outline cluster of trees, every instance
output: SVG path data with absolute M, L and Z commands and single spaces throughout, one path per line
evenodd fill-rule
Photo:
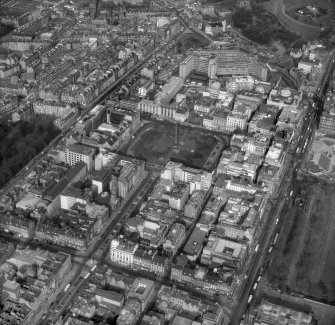
M 333 27 L 329 27 L 320 32 L 319 37 L 320 41 L 322 41 L 326 46 L 326 48 L 330 50 L 331 49 L 335 46 L 335 32 L 334 34 L 335 29 Z
M 41 117 L 28 122 L 20 122 L 10 125 L 0 125 L 0 188 L 5 184 L 20 170 L 38 153 L 43 150 L 46 146 L 60 131 L 54 126 L 52 119 Z
M 244 35 L 251 40 L 260 44 L 269 45 L 273 41 L 281 41 L 287 48 L 299 38 L 297 35 L 289 31 L 282 26 L 278 21 L 276 17 L 259 7 L 255 6 L 251 9 L 247 9 L 243 8 L 235 10 L 232 19 L 234 26 L 241 29 Z
M 7 24 L 0 23 L 0 37 L 1 37 L 8 34 L 9 33 L 14 29 L 14 26 L 10 25 L 5 25 Z
M 183 51 L 188 50 L 191 48 L 202 48 L 208 46 L 209 44 L 208 40 L 207 40 L 204 38 L 195 34 L 189 34 L 191 35 L 187 35 L 179 40 L 178 43 L 178 48 L 180 52 L 185 52 Z
M 244 29 L 250 25 L 252 24 L 253 15 L 254 15 L 252 10 L 249 10 L 245 8 L 240 8 L 235 10 L 232 16 L 232 20 L 235 27 L 239 28 Z

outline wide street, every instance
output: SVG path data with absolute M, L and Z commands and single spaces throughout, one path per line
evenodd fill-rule
M 95 259 L 97 251 L 103 246 L 107 248 L 110 243 L 110 234 L 113 229 L 115 229 L 116 224 L 122 221 L 125 217 L 130 215 L 136 208 L 136 206 L 127 204 L 129 202 L 133 202 L 138 196 L 144 197 L 154 183 L 156 178 L 149 175 L 144 178 L 142 182 L 136 186 L 136 187 L 124 201 L 118 210 L 114 212 L 114 216 L 109 224 L 91 249 L 89 254 L 85 257 L 79 267 L 77 272 L 73 278 L 74 282 L 72 283 L 68 294 L 63 296 L 58 302 L 58 307 L 56 312 L 52 316 L 55 321 L 69 306 L 71 300 L 74 296 L 82 287 L 86 281 L 85 277 L 80 276 L 85 268 L 87 262 L 91 259 Z M 103 254 L 99 254 L 100 259 L 104 258 Z M 48 311 L 47 317 L 50 315 L 51 310 Z
M 84 108 L 81 112 L 82 116 L 89 112 L 93 107 L 99 103 L 103 102 L 106 97 L 112 93 L 128 78 L 133 75 L 139 72 L 148 61 L 154 56 L 165 49 L 167 45 L 176 40 L 183 34 L 183 32 L 173 35 L 166 43 L 159 46 L 142 60 L 139 62 L 111 85 L 111 86 L 96 97 L 93 102 L 90 103 L 89 107 Z M 5 195 L 12 190 L 19 179 L 24 177 L 30 173 L 39 163 L 52 148 L 56 146 L 59 141 L 65 136 L 68 130 L 70 130 L 76 124 L 77 120 L 76 120 L 71 124 L 69 125 L 67 130 L 58 135 L 55 139 L 53 139 L 43 151 L 38 154 L 21 170 L 0 190 L 0 196 Z
M 296 141 L 292 143 L 293 149 L 289 150 L 288 155 L 284 163 L 285 165 L 282 175 L 281 181 L 274 192 L 274 196 L 272 199 L 274 205 L 268 213 L 268 215 L 262 218 L 267 218 L 262 230 L 262 235 L 259 242 L 259 250 L 254 257 L 248 273 L 246 281 L 242 290 L 242 294 L 238 300 L 239 301 L 230 324 L 233 325 L 238 325 L 243 316 L 246 312 L 248 307 L 248 299 L 250 294 L 252 294 L 252 289 L 254 284 L 267 262 L 268 252 L 270 245 L 271 245 L 280 225 L 280 221 L 281 213 L 285 208 L 291 204 L 295 197 L 294 193 L 297 173 L 301 166 L 305 153 L 303 149 L 304 143 L 308 143 L 313 135 L 314 125 L 314 114 L 312 114 L 312 104 L 310 104 L 309 110 L 310 110 L 306 117 L 299 136 Z M 292 196 L 290 194 L 293 189 Z
M 259 242 L 259 250 L 255 252 L 248 270 L 234 314 L 231 320 L 231 325 L 238 325 L 243 316 L 247 311 L 249 305 L 248 298 L 253 292 L 252 288 L 257 278 L 261 273 L 268 260 L 269 248 L 273 243 L 274 237 L 281 225 L 280 219 L 282 212 L 294 202 L 295 196 L 291 191 L 295 192 L 296 177 L 305 156 L 309 143 L 312 138 L 315 125 L 312 103 L 310 103 L 309 112 L 304 119 L 303 124 L 287 152 L 287 156 L 284 163 L 285 164 L 280 182 L 276 186 L 275 194 L 270 200 L 274 204 L 270 204 L 267 212 L 263 217 L 262 231 Z M 87 271 L 87 262 L 92 259 L 99 263 L 103 262 L 118 272 L 122 273 L 127 270 L 104 259 L 111 240 L 111 232 L 116 225 L 129 216 L 137 209 L 139 203 L 153 185 L 156 174 L 152 173 L 145 177 L 123 202 L 121 206 L 114 214 L 112 219 L 91 247 L 86 255 L 76 260 L 78 268 L 68 293 L 61 296 L 57 303 L 57 308 L 54 313 L 49 307 L 45 320 L 51 314 L 54 321 L 68 309 L 73 298 L 76 294 L 86 283 L 86 279 L 82 275 L 83 271 Z M 165 43 L 158 47 L 128 71 L 112 85 L 98 96 L 88 107 L 84 108 L 81 113 L 85 114 L 97 104 L 102 102 L 108 95 L 114 91 L 128 78 L 132 75 L 139 72 L 148 61 L 166 47 L 168 43 L 174 41 L 184 33 L 187 28 L 208 39 L 201 31 L 189 26 L 188 22 L 177 13 L 177 15 L 185 27 L 184 31 L 173 36 Z M 7 184 L 0 191 L 0 196 L 4 195 L 13 190 L 16 183 L 28 174 L 45 158 L 47 153 L 64 137 L 67 131 L 58 136 L 41 152 L 33 159 Z M 334 60 L 334 50 L 326 63 L 324 74 L 320 80 L 316 96 L 321 98 Z M 171 284 L 168 277 L 158 278 L 154 275 L 140 271 L 127 269 L 128 274 L 146 276 L 156 281 L 160 284 Z M 180 284 L 176 286 L 189 291 L 193 296 L 206 297 L 194 288 Z M 49 250 L 50 245 L 40 243 L 34 244 Z M 74 121 L 68 128 L 69 131 L 78 121 Z M 185 240 L 186 241 L 193 228 L 190 228 Z M 136 204 L 130 205 L 137 198 Z
M 322 98 L 325 88 L 327 81 L 329 77 L 329 74 L 332 69 L 333 65 L 335 61 L 335 50 L 330 51 L 330 55 L 327 60 L 325 65 L 325 69 L 323 74 L 318 85 L 316 94 L 314 95 L 320 98 Z
M 309 144 L 313 136 L 315 127 L 315 110 L 323 108 L 317 105 L 324 105 L 321 103 L 309 102 L 309 111 L 306 115 L 299 134 L 296 134 L 295 139 L 291 144 L 291 148 L 288 151 L 288 156 L 284 163 L 285 164 L 281 182 L 277 189 L 276 198 L 274 198 L 275 204 L 268 214 L 268 218 L 263 228 L 262 236 L 259 242 L 259 250 L 255 255 L 249 270 L 245 284 L 233 317 L 230 324 L 235 325 L 239 325 L 243 315 L 247 312 L 248 304 L 248 296 L 253 293 L 252 288 L 257 278 L 261 273 L 268 261 L 268 250 L 281 224 L 280 220 L 281 212 L 294 202 L 296 189 L 296 179 L 297 175 L 305 156 L 305 149 L 309 147 Z M 320 81 L 316 96 L 320 98 L 324 92 L 328 78 L 333 66 L 334 54 L 333 52 L 327 61 L 324 73 Z M 293 191 L 291 196 L 291 191 Z
M 112 230 L 118 222 L 127 216 L 129 216 L 136 207 L 136 205 L 126 205 L 126 202 L 132 202 L 140 195 L 143 197 L 153 184 L 155 177 L 150 177 L 150 175 L 144 179 L 122 204 L 118 211 L 116 211 L 113 220 L 109 224 L 91 249 L 87 256 L 80 259 L 82 261 L 73 279 L 77 279 L 76 284 L 71 286 L 68 294 L 63 296 L 58 302 L 57 312 L 52 315 L 52 319 L 56 320 L 59 315 L 68 307 L 71 300 L 76 293 L 84 284 L 86 280 L 80 276 L 82 272 L 85 268 L 86 264 L 92 257 L 96 257 L 96 253 L 100 250 L 105 251 L 110 242 L 109 237 Z M 106 97 L 114 91 L 128 78 L 141 70 L 146 63 L 155 55 L 164 50 L 168 44 L 177 39 L 184 33 L 182 32 L 174 35 L 166 42 L 158 47 L 147 56 L 128 71 L 105 91 L 98 96 L 90 105 L 82 110 L 81 115 L 85 114 L 97 104 L 102 102 Z M 67 130 L 52 140 L 48 146 L 33 159 L 18 173 L 1 189 L 0 194 L 1 196 L 11 192 L 19 179 L 24 177 L 30 173 L 41 161 L 46 155 L 66 134 L 74 126 L 77 121 L 75 120 L 68 128 Z M 49 249 L 50 245 L 42 243 L 36 243 L 32 242 L 31 245 L 40 247 L 45 249 Z M 46 323 L 51 311 L 50 309 L 43 322 Z M 68 249 L 69 253 L 71 253 L 72 249 Z M 101 257 L 102 253 L 98 255 Z

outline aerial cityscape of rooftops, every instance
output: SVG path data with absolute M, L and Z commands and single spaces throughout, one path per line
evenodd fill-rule
M 141 325 L 335 325 L 335 0 L 0 0 L 0 325 L 86 324 Z

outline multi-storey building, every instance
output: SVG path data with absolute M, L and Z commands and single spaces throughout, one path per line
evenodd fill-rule
M 132 267 L 139 270 L 143 270 L 157 274 L 159 276 L 164 276 L 168 269 L 168 263 L 169 259 L 166 257 L 160 256 L 156 251 L 139 246 L 136 250 L 134 254 L 133 263 Z
M 250 8 L 251 6 L 251 1 L 249 0 L 237 0 L 237 6 L 240 8 Z
M 327 114 L 328 113 L 323 113 L 320 119 L 319 128 L 319 132 L 328 135 L 335 135 L 335 115 Z
M 143 278 L 136 278 L 134 282 L 127 295 L 129 300 L 129 298 L 131 298 L 136 299 L 141 302 L 142 310 L 143 311 L 144 311 L 153 298 L 155 293 L 155 282 L 151 280 Z
M 172 265 L 171 270 L 171 274 L 170 279 L 180 283 L 186 284 L 190 284 L 208 292 L 228 293 L 231 287 L 224 278 L 217 274 L 210 273 L 208 268 L 203 266 L 194 268 L 188 266 L 186 261 L 178 257 L 177 262 Z
M 194 102 L 194 111 L 204 113 L 208 113 L 214 108 L 217 101 L 217 100 L 208 96 L 204 96 Z
M 294 310 L 281 305 L 276 304 L 266 300 L 267 299 L 262 299 L 261 303 L 250 313 L 249 319 L 251 320 L 251 324 L 256 325 L 270 324 L 273 325 L 279 325 L 283 323 L 283 319 L 290 319 L 290 324 L 295 325 L 312 325 L 314 322 L 312 314 L 305 312 Z
M 202 170 L 184 166 L 180 163 L 176 163 L 171 161 L 169 161 L 166 165 L 164 170 L 161 173 L 161 178 L 190 184 L 190 191 L 191 195 L 194 191 L 201 190 L 208 191 L 212 183 L 212 177 L 213 177 L 212 173 L 207 172 Z
M 245 192 L 249 193 L 254 194 L 256 193 L 258 189 L 256 186 L 257 185 L 250 184 L 244 181 L 236 179 L 231 179 L 233 180 L 228 180 L 226 184 L 226 190 L 228 190 L 238 192 Z
M 185 60 L 180 63 L 179 68 L 179 77 L 184 78 L 185 78 L 193 71 L 194 67 L 194 62 L 195 58 L 193 55 L 189 55 Z
M 251 75 L 262 80 L 267 80 L 267 71 L 268 69 L 266 65 L 257 61 L 253 54 L 250 53 L 243 49 L 223 49 L 225 50 L 207 51 L 208 52 L 201 51 L 197 51 L 190 53 L 195 58 L 182 64 L 182 71 L 184 70 L 188 71 L 193 70 L 205 73 L 213 77 L 213 75 L 224 76 Z M 216 56 L 216 60 L 211 60 L 212 56 Z M 186 63 L 187 68 L 184 68 Z
M 142 99 L 138 104 L 138 110 L 142 112 L 147 112 L 156 115 L 160 116 L 173 118 L 176 107 L 175 105 L 165 104 L 158 102 L 145 99 Z
M 248 178 L 251 180 L 249 181 L 254 181 L 257 175 L 257 171 L 258 165 L 250 163 L 244 162 L 243 163 L 237 162 L 229 162 L 226 169 L 226 174 L 231 176 L 238 177 Z
M 265 165 L 270 165 L 274 166 L 281 167 L 284 159 L 285 158 L 284 149 L 283 143 L 280 141 L 275 141 L 270 147 L 265 157 L 265 162 L 264 160 Z
M 145 80 L 138 88 L 138 93 L 139 97 L 146 97 L 148 95 L 149 91 L 153 89 L 154 85 L 154 82 L 151 80 Z
M 117 192 L 119 197 L 124 198 L 127 196 L 133 185 L 137 183 L 141 177 L 143 173 L 145 165 L 143 161 L 139 161 L 134 159 L 121 159 L 112 174 L 116 177 L 112 177 L 112 181 L 117 188 Z
M 228 239 L 221 238 L 214 235 L 210 235 L 207 243 L 203 250 L 201 258 L 202 263 L 209 265 L 212 265 L 212 263 L 225 264 L 230 264 L 234 265 L 238 267 L 243 261 L 246 256 L 247 249 L 247 245 L 244 243 L 240 243 L 228 240 Z
M 173 224 L 169 231 L 164 243 L 163 244 L 164 249 L 168 249 L 172 251 L 173 255 L 175 254 L 183 242 L 185 238 L 185 233 L 186 229 L 184 225 L 179 223 L 174 223 L 176 224 Z
M 226 85 L 227 92 L 228 91 L 232 93 L 235 93 L 242 90 L 247 90 L 251 91 L 254 88 L 255 84 L 255 79 L 252 77 L 248 75 L 244 76 L 236 76 L 228 78 Z
M 187 202 L 185 206 L 184 213 L 185 218 L 187 218 L 193 221 L 200 214 L 205 197 L 206 193 L 205 191 L 194 191 Z
M 194 261 L 199 257 L 201 253 L 204 246 L 205 239 L 207 236 L 207 232 L 200 229 L 201 228 L 195 227 L 191 235 L 183 248 L 183 251 L 189 260 Z
M 134 254 L 138 246 L 138 244 L 136 244 L 130 241 L 119 239 L 113 239 L 111 243 L 110 250 L 110 257 L 112 262 L 118 263 L 122 265 L 131 267 L 133 264 L 134 258 Z
M 19 270 L 27 269 L 29 273 L 29 268 L 37 267 L 36 276 L 31 276 L 29 281 L 24 286 L 20 286 L 17 282 L 7 279 L 4 283 L 2 289 L 6 295 L 2 302 L 5 312 L 1 313 L 0 318 L 0 322 L 4 324 L 9 322 L 6 318 L 6 312 L 16 317 L 11 317 L 12 321 L 16 318 L 20 318 L 20 324 L 28 325 L 38 323 L 41 308 L 51 303 L 51 300 L 56 290 L 64 280 L 65 275 L 71 270 L 71 255 L 60 252 L 53 254 L 48 252 L 32 251 L 28 250 L 14 256 L 8 261 Z M 16 315 L 13 311 L 20 309 L 20 306 L 24 312 Z
M 133 243 L 133 242 L 122 239 L 114 239 L 111 243 L 110 254 L 111 260 L 116 263 L 126 266 L 129 266 L 135 269 L 149 271 L 147 272 L 152 272 L 162 277 L 167 272 L 168 268 L 168 258 L 160 255 L 154 250 L 145 246 Z
M 31 238 L 33 235 L 35 229 L 35 225 L 33 221 L 26 218 L 25 218 L 23 214 L 16 213 L 16 212 L 12 211 L 9 213 L 8 211 L 0 214 L 0 226 L 1 228 L 7 230 L 5 231 L 11 232 L 15 234 L 20 234 L 20 237 L 27 238 Z
M 305 74 L 306 74 L 310 73 L 315 63 L 315 62 L 303 60 L 300 60 L 298 64 L 298 69 L 299 69 Z
M 79 133 L 84 135 L 88 135 L 91 131 L 96 129 L 102 122 L 104 119 L 106 115 L 106 107 L 102 105 L 96 105 L 91 111 L 78 121 L 79 122 L 75 125 L 74 130 Z
M 120 197 L 122 198 L 126 197 L 133 185 L 134 175 L 134 169 L 132 165 L 130 164 L 124 165 L 119 176 L 118 181 L 118 192 Z
M 262 156 L 264 156 L 266 152 L 270 142 L 270 138 L 267 137 L 263 135 L 255 135 L 255 136 L 248 139 L 245 145 L 245 148 L 248 153 L 257 155 Z
M 232 132 L 237 129 L 241 130 L 242 131 L 246 130 L 248 123 L 248 115 L 234 112 L 229 112 L 227 116 L 226 129 L 227 131 Z
M 74 166 L 77 162 L 82 161 L 86 163 L 88 170 L 92 170 L 93 166 L 93 162 L 94 156 L 95 151 L 92 148 L 77 144 L 72 144 L 74 145 L 70 145 L 65 148 L 65 163 L 69 164 L 70 166 Z
M 216 228 L 216 231 L 224 236 L 224 238 L 226 238 L 231 239 L 237 241 L 241 241 L 244 237 L 248 237 L 246 236 L 246 232 L 242 227 L 232 224 L 222 222 L 218 224 Z
M 177 94 L 182 87 L 184 82 L 183 78 L 182 78 L 174 76 L 168 81 L 168 83 L 164 85 L 163 89 L 156 94 L 155 99 L 156 102 L 168 104 L 173 97 Z
M 106 190 L 108 188 L 109 184 L 112 174 L 112 170 L 111 170 L 108 168 L 102 168 L 102 169 L 96 172 L 92 175 L 92 185 L 95 185 L 97 188 L 97 194 L 99 194 Z
M 36 228 L 35 234 L 35 238 L 40 241 L 52 243 L 63 246 L 71 247 L 81 251 L 85 251 L 101 232 L 105 226 L 109 216 L 108 207 L 95 205 L 87 204 L 84 210 L 83 209 L 61 210 L 58 211 L 57 216 L 59 223 L 67 226 L 60 227 L 52 223 L 48 217 L 42 218 Z
M 182 183 L 176 183 L 172 191 L 168 194 L 169 204 L 170 207 L 177 210 L 183 210 L 190 193 L 190 187 L 188 184 Z
M 97 170 L 95 171 L 100 170 L 105 166 L 109 164 L 112 164 L 113 166 L 113 162 L 117 159 L 118 155 L 116 153 L 105 151 L 107 150 L 100 150 L 99 154 L 95 156 L 95 164 L 94 169 Z
M 226 131 L 227 129 L 227 119 L 229 112 L 225 111 L 220 110 L 222 109 L 218 109 L 214 111 L 211 117 L 212 117 L 212 127 L 215 129 L 222 131 Z
M 189 116 L 190 114 L 190 112 L 188 108 L 186 107 L 179 107 L 172 113 L 174 113 L 173 116 L 174 120 L 181 122 L 185 122 Z
M 63 190 L 60 196 L 61 208 L 61 209 L 70 210 L 74 204 L 78 203 L 84 205 L 88 204 L 90 196 L 91 190 L 89 189 L 83 191 L 80 189 L 69 186 Z
M 78 114 L 78 110 L 77 109 L 69 111 L 69 114 L 64 117 L 60 117 L 55 120 L 54 119 L 54 124 L 58 129 L 63 130 L 68 130 L 75 122 L 77 118 Z
M 302 99 L 302 92 L 287 88 L 275 87 L 277 88 L 272 89 L 267 100 L 267 105 L 277 107 L 280 109 L 284 108 L 292 110 L 297 110 L 300 103 Z
M 138 299 L 130 298 L 128 298 L 124 306 L 121 310 L 116 322 L 117 325 L 134 325 L 137 323 L 138 319 L 139 318 L 142 311 L 142 307 L 141 303 Z
M 326 100 L 324 104 L 324 108 L 322 114 L 320 118 L 319 128 L 319 132 L 328 135 L 334 135 L 335 133 L 335 107 L 334 100 L 335 96 L 331 93 L 327 93 L 327 95 Z
M 259 110 L 255 112 L 255 113 L 249 123 L 248 128 L 248 132 L 251 133 L 260 133 L 267 136 L 271 136 L 275 133 L 276 127 L 275 125 L 276 117 L 278 113 L 278 109 L 274 107 L 268 106 L 261 106 Z

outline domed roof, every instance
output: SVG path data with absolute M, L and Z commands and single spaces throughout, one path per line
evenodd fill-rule
M 291 95 L 291 91 L 288 89 L 284 89 L 281 91 L 281 95 L 284 97 L 290 97 Z
M 119 241 L 115 239 L 113 239 L 111 243 L 111 247 L 114 248 L 115 248 L 119 245 Z

